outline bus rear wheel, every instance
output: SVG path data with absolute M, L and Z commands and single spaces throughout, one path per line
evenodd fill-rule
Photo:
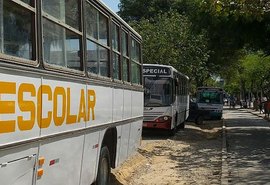
M 96 180 L 95 185 L 109 185 L 110 183 L 110 175 L 111 171 L 110 164 L 110 159 L 109 150 L 107 146 L 103 146 L 101 149 L 100 153 L 98 169 L 97 179 Z

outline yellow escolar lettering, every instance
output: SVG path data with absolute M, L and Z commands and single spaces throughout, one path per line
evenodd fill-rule
M 88 90 L 88 117 L 87 121 L 91 120 L 90 119 L 90 111 L 92 115 L 92 120 L 95 120 L 95 114 L 94 110 L 96 102 L 96 98 L 95 91 L 93 90 Z
M 42 85 L 39 87 L 38 94 L 38 98 L 37 104 L 38 104 L 37 108 L 38 124 L 40 128 L 48 128 L 51 122 L 52 118 L 52 111 L 48 111 L 47 116 L 48 114 L 47 118 L 43 118 L 42 115 L 42 106 L 44 103 L 45 105 L 47 101 L 52 101 L 52 91 L 50 87 L 51 86 L 46 85 Z M 48 97 L 48 99 L 47 100 L 43 99 L 43 95 L 47 95 Z
M 80 103 L 78 114 L 78 122 L 80 122 L 83 117 L 84 122 L 85 120 L 86 122 L 86 111 L 85 100 L 85 96 L 84 92 L 85 93 L 83 89 L 81 90 Z
M 64 125 L 63 123 L 69 124 L 80 123 L 83 119 L 84 123 L 91 120 L 95 120 L 95 115 L 96 95 L 94 90 L 88 90 L 82 89 L 80 90 L 79 107 L 76 113 L 71 114 L 72 106 L 72 102 L 71 89 L 57 86 L 53 89 L 48 85 L 41 85 L 37 90 L 33 83 L 20 83 L 17 90 L 15 82 L 0 82 L 0 133 L 6 133 L 15 132 L 17 123 L 17 128 L 21 131 L 32 130 L 37 122 L 38 128 L 44 129 L 49 128 L 53 121 L 56 127 Z M 14 116 L 18 113 L 17 119 L 7 118 Z M 42 109 L 46 107 L 47 113 Z M 15 95 L 10 100 L 11 95 Z
M 54 122 L 56 126 L 61 126 L 63 124 L 66 114 L 66 95 L 65 91 L 63 87 L 56 87 L 54 91 L 53 106 L 53 116 Z M 62 115 L 58 116 L 57 113 L 58 115 L 58 96 L 61 97 L 62 97 Z
M 24 94 L 26 93 L 30 93 L 32 97 L 35 97 L 36 92 L 33 84 L 28 84 L 24 83 L 19 86 L 18 95 L 18 103 L 19 107 L 22 112 L 30 112 L 30 118 L 29 120 L 25 120 L 24 121 L 23 116 L 18 116 L 18 126 L 20 130 L 30 130 L 33 128 L 35 121 L 35 116 L 36 110 L 35 103 L 32 101 L 28 101 L 24 100 Z
M 2 95 L 5 94 L 16 94 L 16 83 L 2 82 L 0 82 L 0 114 L 14 114 L 15 112 L 15 101 L 3 101 L 2 99 Z M 0 133 L 5 133 L 14 132 L 15 130 L 15 120 L 0 120 Z
M 67 116 L 66 123 L 69 124 L 76 123 L 77 117 L 76 115 L 71 115 L 70 112 L 70 102 L 71 104 L 70 99 L 70 88 L 67 88 Z

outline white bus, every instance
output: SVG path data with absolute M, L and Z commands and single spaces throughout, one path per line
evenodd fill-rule
M 204 119 L 220 119 L 222 118 L 223 108 L 223 102 L 224 92 L 222 88 L 210 87 L 198 87 L 197 92 L 197 105 L 199 110 L 203 110 L 208 115 L 204 115 Z
M 144 91 L 144 109 L 143 128 L 148 128 L 161 129 L 168 130 L 171 134 L 175 134 L 177 127 L 184 128 L 186 120 L 189 114 L 189 94 L 188 90 L 189 84 L 189 78 L 185 75 L 179 72 L 171 66 L 154 64 L 144 64 L 143 67 Z
M 130 26 L 98 0 L 71 0 L 67 1 L 59 0 L 0 0 L 0 185 L 89 185 L 93 183 L 105 185 L 109 184 L 110 169 L 116 167 L 135 152 L 140 143 L 143 120 L 143 93 L 142 78 L 141 37 Z

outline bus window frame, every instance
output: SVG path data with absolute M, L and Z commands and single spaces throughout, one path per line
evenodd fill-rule
M 79 27 L 81 30 L 81 31 L 76 29 L 62 21 L 50 15 L 42 9 L 42 2 L 40 3 L 41 9 L 41 13 L 40 24 L 41 30 L 40 32 L 42 41 L 41 44 L 41 50 L 42 56 L 40 60 L 41 60 L 44 66 L 44 69 L 48 70 L 55 71 L 63 73 L 80 75 L 81 76 L 85 76 L 84 58 L 83 53 L 83 45 L 84 41 L 83 30 L 82 21 L 83 23 L 82 16 L 82 7 L 81 9 L 82 4 L 81 1 L 78 1 L 79 5 L 79 13 L 80 11 L 79 20 Z M 79 36 L 80 40 L 79 46 L 80 44 L 80 51 L 79 49 L 80 55 L 80 61 L 82 70 L 78 70 L 62 66 L 48 63 L 44 59 L 44 52 L 43 35 L 44 27 L 43 20 L 45 19 L 51 22 L 56 25 L 59 26 L 64 29 L 74 33 Z
M 81 16 L 83 16 L 85 27 L 84 26 L 85 34 L 85 39 L 83 40 L 85 43 L 85 53 L 86 51 L 85 58 L 85 70 L 89 78 L 100 79 L 108 81 L 112 81 L 111 66 L 111 41 L 110 32 L 111 28 L 110 26 L 111 20 L 110 16 L 106 13 L 105 14 L 106 10 L 103 9 L 91 1 L 87 0 L 85 2 L 87 5 L 87 3 L 94 8 L 100 14 L 101 14 L 107 18 L 107 39 L 108 37 L 107 45 L 102 44 L 104 43 L 99 42 L 99 38 L 97 39 L 94 38 L 87 34 L 86 23 L 86 16 L 84 11 L 84 14 Z M 87 69 L 87 41 L 93 42 L 95 44 L 108 50 L 108 62 L 107 66 L 108 68 L 108 72 L 107 76 L 105 76 L 95 73 L 89 72 Z M 86 6 L 85 4 L 83 10 L 86 11 Z
M 121 61 L 120 59 L 121 67 L 121 80 L 122 80 L 124 84 L 128 84 L 131 85 L 131 72 L 130 59 L 131 61 L 130 56 L 130 39 L 131 41 L 130 33 L 126 27 L 122 25 L 121 28 L 120 34 L 121 34 L 120 40 L 121 54 Z M 125 80 L 123 80 L 123 63 L 124 59 L 126 59 L 128 64 L 127 67 L 127 81 Z M 125 33 L 127 37 L 126 44 L 126 53 L 128 54 L 124 55 L 123 53 L 122 48 L 123 47 L 122 44 L 122 34 Z
M 111 42 L 111 60 L 111 67 L 112 65 L 111 74 L 112 74 L 111 77 L 115 82 L 122 83 L 122 74 L 121 57 L 122 57 L 121 52 L 121 24 L 120 24 L 113 18 L 111 18 L 110 23 L 111 28 L 110 30 L 110 34 L 109 34 L 111 37 L 109 38 Z M 112 38 L 113 26 L 116 25 L 114 26 L 118 27 L 118 50 L 114 49 L 112 42 L 113 36 Z M 120 78 L 114 78 L 113 62 L 114 58 L 114 54 L 118 56 L 119 57 L 118 60 L 118 77 Z
M 27 4 L 22 1 L 18 0 L 10 0 L 10 3 L 15 3 L 19 6 L 29 11 L 33 14 L 32 17 L 31 27 L 32 31 L 33 38 L 34 40 L 32 44 L 32 54 L 33 60 L 23 58 L 6 54 L 0 52 L 0 59 L 4 60 L 5 62 L 18 64 L 28 66 L 38 67 L 40 64 L 39 60 L 38 59 L 38 39 L 37 34 L 38 36 L 37 29 L 37 22 L 38 18 L 37 11 L 37 5 L 34 0 L 33 5 L 33 6 Z M 2 32 L 3 35 L 5 33 L 3 32 Z M 1 14 L 2 16 L 4 15 L 2 14 Z M 0 19 L 2 19 L 1 16 Z
M 142 86 L 142 60 L 141 43 L 134 34 L 131 33 L 129 37 L 130 38 L 129 41 L 130 59 L 130 83 L 135 86 Z M 138 82 L 139 83 L 136 83 L 132 82 L 132 75 L 133 77 L 132 70 L 132 62 L 140 66 L 139 71 L 140 69 L 140 78 Z M 132 39 L 139 44 L 139 61 L 136 61 L 132 59 Z

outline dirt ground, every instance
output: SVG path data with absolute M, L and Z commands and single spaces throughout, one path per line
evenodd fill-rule
M 222 121 L 209 121 L 199 126 L 188 121 L 184 130 L 179 130 L 175 136 L 169 137 L 164 132 L 158 131 L 144 131 L 142 139 L 142 144 L 137 153 L 122 165 L 118 168 L 112 171 L 112 185 L 189 185 L 194 184 L 198 185 L 220 184 L 222 162 L 221 164 L 222 138 Z

